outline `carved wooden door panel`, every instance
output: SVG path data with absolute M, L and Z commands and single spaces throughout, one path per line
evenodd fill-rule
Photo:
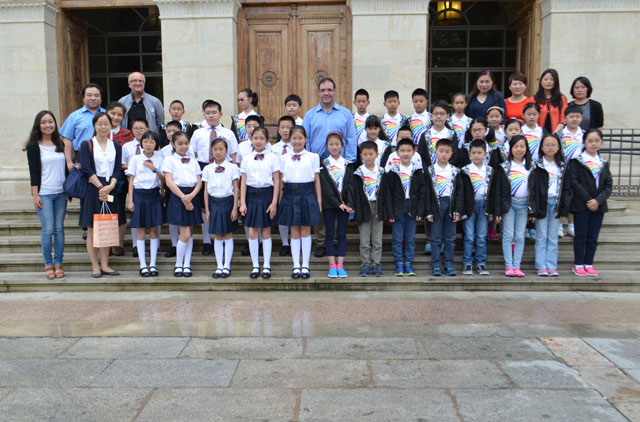
M 59 15 L 60 29 L 57 35 L 58 51 L 62 53 L 58 60 L 60 109 L 60 122 L 64 121 L 69 114 L 83 105 L 83 99 L 81 93 L 82 87 L 89 82 L 88 36 L 88 24 L 64 11 Z

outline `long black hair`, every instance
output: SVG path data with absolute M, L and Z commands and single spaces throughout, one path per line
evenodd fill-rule
M 551 96 L 550 100 L 551 104 L 560 109 L 563 104 L 562 98 L 563 96 L 560 90 L 560 84 L 558 72 L 554 69 L 546 69 L 541 75 L 540 77 L 538 90 L 534 96 L 535 102 L 540 105 L 544 104 L 547 101 L 544 89 L 542 86 L 542 79 L 549 73 L 554 79 L 554 85 L 551 91 Z
M 467 102 L 470 103 L 472 99 L 477 98 L 479 91 L 477 87 L 477 82 L 481 76 L 489 76 L 492 81 L 492 86 L 491 91 L 494 97 L 494 103 L 498 105 L 498 99 L 496 86 L 495 75 L 491 70 L 486 69 L 477 73 L 476 77 L 471 94 L 469 96 Z
M 61 137 L 58 128 L 57 121 L 54 115 L 51 111 L 45 110 L 41 110 L 35 117 L 34 122 L 29 136 L 22 151 L 26 151 L 29 146 L 33 144 L 38 144 L 42 137 L 42 133 L 40 127 L 40 123 L 43 117 L 48 114 L 53 118 L 54 124 L 54 131 L 51 137 L 52 141 L 56 148 L 56 152 L 64 152 L 64 142 Z
M 532 164 L 532 159 L 530 150 L 527 139 L 524 135 L 514 135 L 509 141 L 509 158 L 508 156 L 509 161 L 513 161 L 513 157 L 512 150 L 515 145 L 521 140 L 525 143 L 526 149 L 524 158 L 525 162 L 525 168 L 530 171 Z

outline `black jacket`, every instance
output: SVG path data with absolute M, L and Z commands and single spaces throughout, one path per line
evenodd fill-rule
M 370 221 L 372 217 L 368 197 L 365 186 L 362 165 L 354 171 L 349 184 L 346 202 L 348 206 L 354 210 L 357 224 L 361 224 Z M 376 215 L 374 217 L 380 220 L 383 213 L 383 202 L 380 198 L 381 193 L 380 189 L 383 175 L 384 175 L 384 166 L 379 167 L 378 183 L 375 189 L 377 193 L 376 206 Z
M 529 189 L 529 201 L 538 205 L 537 206 L 533 216 L 538 219 L 543 219 L 547 217 L 547 211 L 549 184 L 549 174 L 544 167 L 541 159 L 532 170 L 534 181 L 533 188 Z M 554 218 L 568 215 L 568 201 L 564 198 L 568 195 L 563 192 L 563 188 L 568 179 L 568 174 L 566 164 L 562 163 L 559 167 L 559 182 L 556 212 Z
M 511 202 L 511 186 L 510 171 L 512 162 L 509 160 L 501 164 L 499 168 L 495 170 L 492 178 L 487 197 L 487 214 L 490 216 L 504 216 L 510 210 Z M 534 217 L 538 212 L 539 204 L 535 202 L 535 195 L 531 196 L 531 192 L 536 190 L 534 174 L 535 164 L 532 163 L 528 178 L 528 187 L 529 195 L 528 200 L 529 216 Z
M 405 194 L 402 183 L 399 167 L 397 165 L 392 167 L 387 171 L 383 175 L 379 189 L 378 201 L 382 203 L 382 215 L 379 214 L 380 219 L 386 221 L 399 218 L 403 215 L 405 200 Z M 424 217 L 426 211 L 425 204 L 425 179 L 422 167 L 414 164 L 411 178 L 409 196 L 409 215 L 412 217 Z
M 460 169 L 458 176 L 461 180 L 461 183 L 455 182 L 458 186 L 462 185 L 463 193 L 458 195 L 463 198 L 462 203 L 458 205 L 467 217 L 473 214 L 475 207 L 475 192 L 471 177 L 471 173 L 473 169 L 470 164 Z M 491 183 L 494 173 L 494 169 L 487 165 L 485 165 L 486 169 L 486 179 L 487 191 L 485 194 L 485 203 L 488 196 Z M 485 209 L 486 211 L 486 204 Z
M 29 169 L 30 177 L 30 186 L 38 186 L 38 192 L 40 191 L 42 170 L 41 156 L 40 151 L 39 144 L 33 143 L 27 146 L 26 150 Z M 68 171 L 65 159 L 64 169 L 65 167 L 65 176 L 68 175 Z
M 434 153 L 434 149 L 432 145 L 432 141 L 430 129 L 427 129 L 420 137 L 418 145 L 418 154 L 421 156 L 423 168 L 428 169 L 432 164 L 432 157 Z M 453 146 L 452 156 L 449 161 L 450 164 L 457 167 L 459 151 L 458 150 L 458 137 L 452 129 L 448 129 L 448 138 L 452 140 Z
M 325 209 L 339 208 L 343 204 L 347 204 L 347 193 L 351 178 L 356 167 L 355 163 L 346 162 L 346 166 L 342 184 L 342 190 L 339 192 L 337 186 L 327 167 L 329 164 L 329 159 L 327 158 L 321 161 L 320 175 L 322 202 L 322 208 Z
M 452 217 L 456 215 L 462 219 L 466 218 L 470 215 L 465 206 L 463 180 L 459 177 L 460 172 L 459 168 L 452 166 L 452 176 L 454 180 L 452 190 L 450 203 L 449 214 Z M 426 218 L 432 217 L 436 219 L 441 217 L 440 212 L 440 201 L 436 187 L 436 170 L 432 164 L 425 173 L 426 189 L 425 201 L 426 205 Z M 473 206 L 470 211 L 473 212 Z
M 602 168 L 599 177 L 599 186 L 596 186 L 596 181 L 591 171 L 582 156 L 581 154 L 571 160 L 568 170 L 569 175 L 567 181 L 564 185 L 565 194 L 565 200 L 570 202 L 570 213 L 590 211 L 585 204 L 588 200 L 595 199 L 599 202 L 598 213 L 604 213 L 608 211 L 607 200 L 612 192 L 612 176 L 609 167 L 609 162 L 601 157 L 602 163 Z

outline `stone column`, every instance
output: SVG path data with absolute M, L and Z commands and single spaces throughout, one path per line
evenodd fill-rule
M 348 0 L 352 16 L 352 88 L 354 92 L 361 87 L 369 91 L 371 103 L 368 111 L 379 115 L 386 111 L 382 105 L 384 92 L 393 89 L 399 91 L 401 104 L 399 111 L 404 114 L 412 114 L 411 92 L 416 88 L 426 86 L 428 62 L 427 64 L 428 0 Z
M 206 99 L 214 99 L 222 104 L 224 116 L 223 121 L 226 127 L 230 127 L 230 117 L 235 111 L 237 88 L 237 15 L 240 5 L 238 0 L 154 0 L 159 9 L 162 26 L 163 85 L 164 91 L 163 104 L 168 105 L 173 99 L 179 99 L 184 102 L 186 110 L 185 118 L 192 122 L 202 121 L 201 103 Z
M 30 196 L 28 170 L 26 156 L 21 150 L 29 134 L 35 115 L 42 109 L 52 110 L 59 122 L 59 106 L 56 46 L 56 16 L 58 9 L 53 0 L 0 0 L 0 150 L 2 154 L 0 161 L 0 199 L 4 200 L 17 197 Z
M 635 48 L 637 42 L 633 41 L 640 18 L 640 0 L 539 0 L 542 12 L 541 59 L 541 71 L 553 67 L 559 72 L 562 91 L 571 102 L 570 87 L 576 76 L 587 76 L 594 87 L 592 98 L 602 103 L 605 114 L 605 127 L 614 128 L 638 128 L 637 111 L 640 107 L 640 79 L 636 76 L 640 67 L 640 57 Z

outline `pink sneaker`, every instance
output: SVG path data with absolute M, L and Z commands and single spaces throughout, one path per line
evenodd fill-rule
M 583 266 L 574 266 L 573 271 L 573 273 L 577 276 L 583 277 L 588 276 L 588 275 Z
M 550 275 L 548 270 L 544 268 L 542 268 L 537 270 L 537 275 L 545 277 Z
M 520 278 L 525 277 L 525 273 L 520 270 L 520 268 L 515 268 L 514 271 L 514 276 Z
M 508 277 L 513 277 L 515 276 L 514 269 L 510 267 L 505 270 L 505 276 Z
M 584 270 L 588 276 L 593 277 L 598 277 L 599 275 L 597 271 L 591 266 L 589 267 L 585 267 Z
M 559 274 L 556 269 L 548 269 L 548 275 L 551 277 L 558 277 L 559 275 Z

